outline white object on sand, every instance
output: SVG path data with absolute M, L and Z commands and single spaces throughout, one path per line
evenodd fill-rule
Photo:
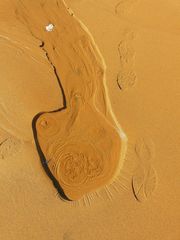
M 46 31 L 50 32 L 53 31 L 54 25 L 51 23 L 49 24 L 45 27 Z

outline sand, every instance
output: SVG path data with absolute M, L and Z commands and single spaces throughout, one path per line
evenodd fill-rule
M 132 0 L 120 1 L 92 0 L 84 1 L 66 0 L 67 7 L 60 1 L 37 1 L 6 1 L 0 4 L 1 79 L 0 98 L 0 156 L 1 166 L 0 170 L 1 186 L 0 234 L 2 239 L 61 239 L 65 240 L 82 239 L 168 239 L 178 240 L 180 236 L 179 225 L 180 216 L 179 203 L 180 196 L 179 183 L 179 147 L 180 141 L 179 134 L 179 64 L 180 60 L 179 49 L 179 1 L 158 1 Z M 61 186 L 67 198 L 76 201 L 62 201 L 56 182 Z M 54 188 L 46 168 L 42 168 L 42 163 L 46 164 L 56 180 Z M 53 24 L 53 28 L 47 29 L 48 24 Z M 76 154 L 83 151 L 84 156 Z M 58 162 L 59 156 L 63 161 Z

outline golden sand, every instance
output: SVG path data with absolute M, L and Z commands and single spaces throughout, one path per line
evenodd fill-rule
M 18 40 L 13 38 L 4 25 L 4 32 L 3 39 L 6 44 L 14 47 L 20 47 L 23 52 L 30 48 L 31 54 L 31 61 L 39 54 L 39 59 L 34 61 L 36 65 L 38 60 L 44 62 L 44 72 L 46 73 L 51 70 L 54 74 L 52 81 L 56 78 L 59 85 L 59 90 L 63 100 L 63 106 L 59 102 L 59 108 L 47 112 L 42 108 L 33 118 L 33 125 L 34 137 L 43 167 L 61 196 L 61 193 L 65 199 L 75 200 L 80 198 L 85 194 L 97 190 L 101 187 L 113 182 L 122 167 L 123 159 L 125 156 L 127 142 L 127 138 L 117 122 L 111 108 L 107 93 L 105 80 L 105 64 L 101 55 L 92 37 L 88 31 L 79 20 L 72 15 L 62 1 L 53 1 L 49 2 L 39 1 L 34 2 L 24 1 L 14 1 L 10 3 L 14 9 L 15 29 L 18 33 Z M 24 41 L 24 31 L 27 31 L 27 38 L 31 38 L 32 46 L 27 46 L 18 46 L 22 36 Z M 42 84 L 44 80 L 44 76 L 36 75 L 32 70 L 31 77 L 41 78 Z M 28 71 L 25 64 L 24 73 Z M 4 3 L 4 8 L 7 8 L 8 4 Z M 11 28 L 11 24 L 7 19 L 7 23 Z M 45 68 L 46 63 L 49 62 L 49 66 Z M 19 74 L 22 76 L 22 70 Z M 38 11 L 37 15 L 33 14 Z M 22 129 L 21 132 L 27 131 Z M 26 58 L 30 56 L 25 55 Z
M 136 239 L 179 240 L 179 202 L 180 196 L 179 185 L 179 143 L 179 121 L 180 117 L 179 104 L 179 37 L 180 7 L 178 1 L 114 0 L 95 0 L 79 1 L 75 0 L 53 1 L 4 0 L 0 2 L 0 72 L 1 76 L 0 85 L 0 187 L 1 191 L 0 204 L 0 239 L 60 239 L 64 240 L 85 239 L 120 239 L 125 240 Z M 75 200 L 63 202 L 62 199 Z

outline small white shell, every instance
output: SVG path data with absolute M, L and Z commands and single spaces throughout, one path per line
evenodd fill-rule
M 55 26 L 51 23 L 49 24 L 45 27 L 46 31 L 50 32 L 53 31 L 54 27 Z

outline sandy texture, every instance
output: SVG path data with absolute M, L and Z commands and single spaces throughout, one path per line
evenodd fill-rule
M 180 214 L 179 204 L 180 194 L 179 188 L 180 154 L 179 147 L 180 141 L 179 120 L 180 122 L 179 71 L 180 56 L 179 51 L 179 37 L 180 7 L 178 1 L 161 1 L 129 0 L 117 1 L 99 0 L 95 1 L 89 0 L 85 1 L 67 0 L 69 17 L 77 16 L 89 30 L 94 38 L 95 42 L 90 38 L 84 37 L 84 27 L 82 31 L 82 37 L 72 40 L 71 29 L 72 25 L 67 28 L 65 15 L 62 19 L 56 12 L 55 8 L 49 13 L 52 4 L 48 1 L 41 1 L 50 5 L 41 5 L 44 10 L 34 10 L 37 6 L 37 1 L 4 1 L 0 5 L 0 32 L 1 60 L 0 69 L 1 75 L 0 104 L 0 159 L 1 163 L 0 174 L 0 187 L 1 191 L 0 204 L 0 233 L 2 239 L 61 239 L 65 240 L 84 239 L 119 239 L 128 240 L 132 239 L 179 240 L 180 234 L 179 228 Z M 53 114 L 53 121 L 61 120 L 64 128 L 69 129 L 69 122 L 76 119 L 75 131 L 80 128 L 81 122 L 87 122 L 83 119 L 83 115 L 90 115 L 94 105 L 105 118 L 110 122 L 110 126 L 103 120 L 93 120 L 93 125 L 88 117 L 88 124 L 96 129 L 102 126 L 109 135 L 114 124 L 110 115 L 103 106 L 102 87 L 97 85 L 100 78 L 106 80 L 109 95 L 112 109 L 128 138 L 128 149 L 124 163 L 116 181 L 85 197 L 78 201 L 71 203 L 61 201 L 41 165 L 34 141 L 31 125 L 35 115 L 40 112 L 46 112 L 45 117 Z M 54 70 L 54 65 L 64 87 L 69 107 L 65 111 L 69 112 L 69 118 L 63 112 L 49 113 L 53 111 L 64 107 L 64 102 Z M 85 75 L 81 84 L 81 88 L 77 87 L 78 78 L 73 74 L 82 70 L 83 61 L 90 72 L 89 76 L 94 74 L 93 80 Z M 98 56 L 97 62 L 100 63 L 100 72 L 92 69 L 91 61 L 95 62 L 87 53 L 94 46 L 99 46 L 102 57 L 95 47 L 93 56 Z M 87 92 L 85 78 L 100 91 L 93 104 L 89 104 L 92 90 Z M 71 53 L 80 52 L 85 46 L 86 54 L 80 54 L 75 62 L 71 59 L 67 61 L 62 61 L 70 56 L 64 56 L 67 51 Z M 54 23 L 54 30 L 50 32 L 40 31 L 50 23 Z M 41 139 L 39 131 L 39 141 L 42 148 L 47 145 L 47 140 Z M 57 34 L 61 41 L 62 46 L 58 44 L 52 34 Z M 81 197 L 70 189 L 68 193 L 75 198 Z M 68 34 L 66 39 L 60 37 L 64 30 Z M 102 76 L 105 72 L 104 60 L 106 64 L 106 79 Z M 84 151 L 89 153 L 89 148 L 84 144 Z M 72 181 L 66 176 L 62 177 L 67 181 Z M 54 55 L 55 47 L 59 57 Z M 47 126 L 46 118 L 42 126 Z M 82 107 L 82 102 L 86 102 L 85 108 Z M 70 51 L 72 43 L 75 50 Z M 84 178 L 83 173 L 78 181 Z M 74 82 L 66 80 L 74 78 Z M 76 95 L 77 89 L 82 91 Z M 87 192 L 82 188 L 80 192 Z M 73 72 L 67 70 L 74 68 Z M 80 109 L 77 115 L 76 109 Z M 73 89 L 75 95 L 71 94 Z
M 44 65 L 44 70 L 46 74 L 51 69 L 59 85 L 59 90 L 63 100 L 63 106 L 59 102 L 59 108 L 46 112 L 42 109 L 33 117 L 32 124 L 36 146 L 41 159 L 42 164 L 47 174 L 51 179 L 59 194 L 66 199 L 76 200 L 81 198 L 85 194 L 97 190 L 101 187 L 113 182 L 122 167 L 127 147 L 127 138 L 118 123 L 112 111 L 107 92 L 105 73 L 106 68 L 104 61 L 92 37 L 84 25 L 75 17 L 69 12 L 63 1 L 57 1 L 45 2 L 41 0 L 35 2 L 23 1 L 23 2 L 15 0 L 8 3 L 8 1 L 1 5 L 5 12 L 10 12 L 8 8 L 12 6 L 12 12 L 15 23 L 14 31 L 18 32 L 18 40 L 14 39 L 9 29 L 5 29 L 6 24 L 12 27 L 13 23 L 8 19 L 3 19 L 2 32 L 3 32 L 2 39 L 10 46 L 8 50 L 13 46 L 16 52 L 16 40 L 19 43 L 27 37 L 31 39 L 32 44 L 25 49 L 30 48 L 31 52 L 31 64 L 34 56 L 39 55 L 40 60 L 46 56 L 46 62 L 49 62 L 49 66 Z M 41 82 L 40 86 L 44 84 L 44 76 L 35 75 L 33 68 L 28 77 L 33 79 L 38 77 Z M 25 62 L 25 71 L 20 72 L 22 81 L 26 82 L 26 67 L 27 63 Z M 11 122 L 18 126 L 17 117 L 12 117 Z M 21 132 L 26 132 L 25 125 L 22 121 Z M 8 76 L 12 82 L 16 83 L 16 76 L 12 77 Z M 16 74 L 14 67 L 10 73 Z M 33 14 L 37 11 L 37 15 Z

